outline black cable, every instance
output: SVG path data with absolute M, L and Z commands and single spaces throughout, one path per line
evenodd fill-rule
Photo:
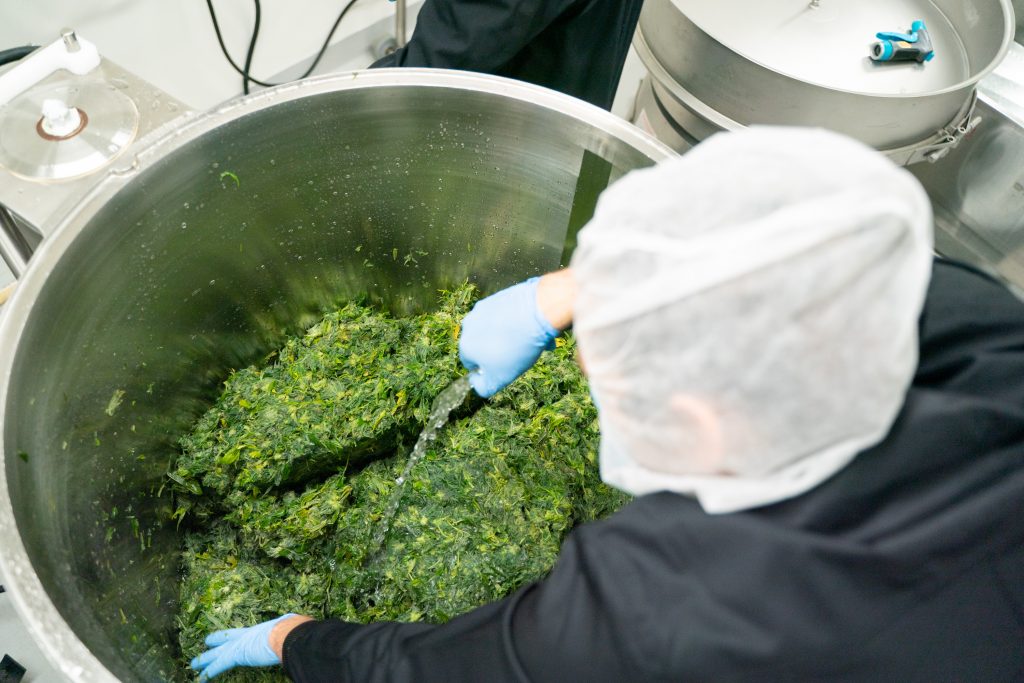
M 256 19 L 247 57 L 246 68 L 242 68 L 234 61 L 225 45 L 213 5 L 212 0 L 206 0 L 208 8 L 219 45 L 229 64 L 243 79 L 243 91 L 247 93 L 249 82 L 265 87 L 273 87 L 282 83 L 271 83 L 262 81 L 252 76 L 249 71 L 259 29 L 261 10 L 259 0 L 254 0 L 256 9 Z M 305 73 L 301 75 L 299 79 L 307 77 L 315 70 L 325 53 L 338 27 L 345 16 L 354 5 L 357 0 L 349 0 L 341 11 L 312 63 Z
M 30 54 L 39 47 L 31 44 L 26 46 L 0 50 L 0 65 L 4 65 L 21 59 Z
M 254 0 L 255 8 L 255 17 L 254 26 L 248 48 L 245 62 L 243 70 L 243 94 L 249 94 L 249 86 L 252 62 L 257 41 L 261 22 L 261 5 L 260 0 Z

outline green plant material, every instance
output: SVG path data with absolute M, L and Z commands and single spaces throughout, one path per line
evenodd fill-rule
M 236 187 L 240 187 L 240 181 L 237 175 L 230 171 L 225 171 L 220 174 L 220 180 L 223 181 L 227 178 L 229 178 L 234 181 Z
M 469 306 L 473 289 L 466 286 L 445 296 L 437 313 L 404 319 L 394 319 L 352 303 L 310 328 L 303 338 L 292 340 L 278 353 L 276 362 L 265 369 L 248 368 L 234 373 L 225 384 L 225 391 L 214 407 L 201 418 L 195 430 L 182 440 L 183 452 L 170 476 L 187 507 L 195 502 L 186 498 L 205 491 L 225 498 L 229 508 L 275 487 L 298 485 L 338 470 L 351 462 L 360 463 L 393 452 L 426 419 L 433 397 L 458 375 L 459 369 L 457 354 L 458 327 Z
M 105 410 L 105 413 L 109 416 L 113 416 L 117 409 L 121 404 L 126 391 L 120 389 L 116 389 L 111 397 Z
M 321 576 L 302 572 L 288 565 L 270 561 L 264 556 L 254 556 L 238 543 L 235 531 L 226 524 L 218 523 L 205 532 L 188 534 L 185 541 L 180 611 L 178 617 L 181 644 L 189 659 L 205 650 L 204 639 L 210 632 L 225 628 L 254 625 L 288 612 L 320 614 L 324 598 L 324 586 Z M 274 681 L 285 680 L 278 670 L 237 670 L 225 679 L 233 681 Z
M 206 523 L 205 530 L 187 533 L 179 623 L 183 653 L 188 659 L 202 651 L 202 639 L 209 630 L 251 625 L 289 611 L 363 622 L 382 620 L 441 622 L 509 594 L 546 574 L 555 563 L 563 538 L 574 526 L 610 514 L 629 499 L 601 483 L 597 466 L 598 425 L 584 377 L 573 360 L 574 344 L 569 336 L 521 378 L 474 412 L 459 412 L 407 478 L 400 506 L 381 550 L 370 545 L 433 397 L 460 371 L 457 358 L 458 324 L 472 300 L 472 289 L 465 287 L 446 295 L 435 314 L 399 320 L 353 305 L 325 318 L 301 340 L 288 344 L 270 368 L 241 370 L 228 380 L 224 395 L 184 441 L 183 463 L 170 474 L 183 500 L 202 501 L 187 485 L 229 492 L 227 507 L 214 511 L 183 508 L 178 517 Z M 281 392 L 301 406 L 294 414 L 281 408 L 262 387 L 268 375 L 279 381 L 298 376 L 304 388 L 327 376 L 331 391 Z M 334 467 L 287 489 L 298 463 L 318 458 Z M 304 422 L 294 418 L 334 397 L 360 418 L 347 421 L 326 406 Z M 339 443 L 329 459 L 295 445 L 314 441 Z M 279 680 L 275 674 L 246 672 L 225 680 Z M 260 447 L 260 460 L 248 454 L 256 437 L 274 445 Z M 380 454 L 375 460 L 350 456 L 351 452 Z

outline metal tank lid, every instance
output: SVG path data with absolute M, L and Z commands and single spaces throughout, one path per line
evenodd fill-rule
M 982 28 L 967 21 L 955 22 L 932 0 L 760 0 L 756 3 L 743 0 L 672 0 L 673 5 L 708 36 L 746 59 L 791 78 L 830 89 L 866 95 L 909 96 L 955 89 L 979 78 L 994 67 L 1012 39 L 1012 19 L 1003 27 L 996 27 L 994 33 L 1003 35 L 1002 45 L 991 45 L 988 52 L 997 57 L 982 64 L 968 34 L 976 34 Z M 924 21 L 934 47 L 934 59 L 928 62 L 876 63 L 869 56 L 878 32 L 909 33 L 914 21 Z M 1008 17 L 1013 15 L 1007 0 L 995 0 L 1004 6 Z

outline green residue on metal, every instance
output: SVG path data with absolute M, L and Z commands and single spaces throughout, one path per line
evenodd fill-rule
M 27 463 L 29 459 L 29 455 L 27 452 L 23 451 L 19 451 L 17 454 L 18 458 Z
M 272 366 L 239 370 L 226 381 L 224 394 L 182 441 L 183 453 L 168 476 L 175 490 L 174 516 L 186 531 L 178 626 L 185 660 L 203 651 L 202 639 L 213 630 L 254 624 L 290 611 L 362 622 L 385 620 L 441 622 L 502 597 L 548 573 L 565 536 L 576 525 L 605 516 L 625 503 L 628 497 L 603 485 L 597 469 L 598 420 L 584 379 L 573 359 L 574 342 L 567 337 L 519 380 L 487 402 L 474 398 L 457 410 L 410 475 L 383 547 L 369 564 L 372 539 L 435 395 L 463 372 L 458 359 L 459 324 L 477 295 L 469 285 L 444 294 L 434 314 L 397 319 L 353 303 L 329 315 L 279 351 Z M 227 681 L 284 680 L 277 671 L 244 671 L 229 675 Z
M 225 171 L 220 174 L 220 180 L 223 181 L 228 178 L 234 181 L 236 187 L 240 187 L 240 181 L 237 175 L 230 171 Z
M 109 416 L 113 416 L 119 406 L 120 406 L 125 395 L 125 391 L 121 389 L 117 389 L 113 393 L 104 412 Z

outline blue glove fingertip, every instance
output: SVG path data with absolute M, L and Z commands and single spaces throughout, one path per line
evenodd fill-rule
M 238 629 L 234 629 L 230 630 L 221 630 L 210 633 L 205 639 L 204 641 L 207 647 L 216 647 L 222 645 L 228 641 L 231 636 L 231 632 Z
M 203 681 L 211 679 L 236 667 L 236 662 L 228 661 L 218 660 L 205 670 L 202 675 L 200 680 Z
M 471 372 L 477 371 L 479 367 L 478 363 L 468 359 L 466 357 L 460 350 L 460 361 L 466 371 Z
M 478 371 L 474 371 L 470 375 L 469 379 L 471 387 L 475 390 L 477 394 L 484 398 L 490 398 L 493 394 L 497 392 L 498 388 L 494 387 L 487 381 L 482 372 Z

